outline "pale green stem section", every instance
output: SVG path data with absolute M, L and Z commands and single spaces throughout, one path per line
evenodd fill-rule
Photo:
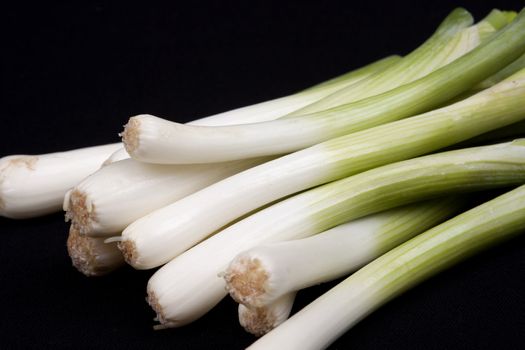
M 270 305 L 283 295 L 347 275 L 401 243 L 438 224 L 458 211 L 463 204 L 461 199 L 454 197 L 409 205 L 369 216 L 346 223 L 314 236 L 302 239 L 268 244 L 255 247 L 236 256 L 230 264 L 224 275 L 230 295 L 238 302 L 252 308 L 258 308 Z
M 513 11 L 501 11 L 494 8 L 480 23 L 480 36 L 482 41 L 487 39 L 491 37 L 494 32 L 494 29 L 500 29 L 512 22 L 517 15 L 517 13 Z
M 492 87 L 494 85 L 500 82 L 521 70 L 525 68 L 525 54 L 524 54 L 504 68 L 495 74 L 488 78 L 483 81 L 474 87 L 474 90 L 481 90 Z
M 347 221 L 350 214 L 360 210 L 369 211 L 369 205 L 375 207 L 377 199 L 381 198 L 381 205 L 384 209 L 404 204 L 411 201 L 412 193 L 406 193 L 406 186 L 410 185 L 413 191 L 422 196 L 425 192 L 429 195 L 441 193 L 452 186 L 458 190 L 469 191 L 479 190 L 479 185 L 485 180 L 490 180 L 494 187 L 523 183 L 525 177 L 524 166 L 522 157 L 525 156 L 525 142 L 521 139 L 514 142 L 447 152 L 408 160 L 373 169 L 363 173 L 321 186 L 299 195 L 317 199 L 315 206 L 319 209 L 315 215 L 319 227 L 324 229 Z
M 254 343 L 249 349 L 272 349 L 276 348 L 290 350 L 324 349 L 350 328 L 383 304 L 424 280 L 479 251 L 525 230 L 525 185 L 516 189 L 456 217 L 424 233 L 383 255 L 354 274 L 306 307 L 279 327 Z
M 518 14 L 514 11 L 502 11 L 495 9 L 493 9 L 483 20 L 483 21 L 488 23 L 494 27 L 497 28 L 501 28 L 508 24 L 508 23 L 512 22 L 517 15 Z
M 152 268 L 165 263 L 225 225 L 246 213 L 285 196 L 382 165 L 428 153 L 500 127 L 525 119 L 525 70 L 508 80 L 458 103 L 415 117 L 338 138 L 252 168 L 223 180 L 170 205 L 156 211 L 134 222 L 123 233 L 123 240 L 132 243 L 134 248 L 127 261 L 138 269 Z
M 513 21 L 516 17 L 517 16 L 517 12 L 515 11 L 501 11 L 506 17 L 507 22 L 509 23 Z
M 346 73 L 313 86 L 298 93 L 298 94 L 309 93 L 315 90 L 324 90 L 328 88 L 336 90 L 357 82 L 370 76 L 371 75 L 384 70 L 398 62 L 403 58 L 397 55 L 391 55 L 352 71 Z
M 258 212 L 214 235 L 174 259 L 157 271 L 148 282 L 148 300 L 157 313 L 160 321 L 167 327 L 177 327 L 193 321 L 206 313 L 226 295 L 224 280 L 217 276 L 238 253 L 264 243 L 303 238 L 318 233 L 347 221 L 399 206 L 444 195 L 515 185 L 525 183 L 525 141 L 521 140 L 510 143 L 449 152 L 417 158 L 376 168 L 299 194 Z
M 510 141 L 514 139 L 521 138 L 525 138 L 525 121 L 521 121 L 504 127 L 488 132 L 465 141 L 455 145 L 452 148 L 456 149 L 475 146 L 479 146 Z
M 287 116 L 295 116 L 313 113 L 371 96 L 376 95 L 417 79 L 458 57 L 451 54 L 458 43 L 465 44 L 461 34 L 473 21 L 472 16 L 465 9 L 459 8 L 450 13 L 430 38 L 418 48 L 387 69 L 376 73 L 364 80 L 353 85 L 342 89 L 324 98 L 305 107 L 292 112 Z

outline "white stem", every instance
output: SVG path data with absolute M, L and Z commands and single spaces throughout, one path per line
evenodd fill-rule
M 241 253 L 231 262 L 224 275 L 230 295 L 238 302 L 252 308 L 264 307 L 273 303 L 282 295 L 347 275 L 394 247 L 444 220 L 460 208 L 462 201 L 458 198 L 449 198 L 411 205 L 372 215 L 346 223 L 314 236 L 302 239 L 261 245 Z
M 0 158 L 0 216 L 19 219 L 33 217 L 51 213 L 60 210 L 65 193 L 85 177 L 98 169 L 111 153 L 122 147 L 121 143 L 100 146 L 83 148 L 65 152 L 61 152 L 38 155 L 13 155 Z
M 171 203 L 229 176 L 263 162 L 269 158 L 258 158 L 254 159 L 214 164 L 186 165 L 159 165 L 142 163 L 131 159 L 126 159 L 107 165 L 85 179 L 74 187 L 65 198 L 64 205 L 67 219 L 72 221 L 72 225 L 78 228 L 81 234 L 97 237 L 105 237 L 121 232 L 131 223 L 157 209 Z

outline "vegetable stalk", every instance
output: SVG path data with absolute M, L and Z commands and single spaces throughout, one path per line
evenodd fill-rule
M 81 234 L 93 237 L 107 237 L 119 233 L 134 221 L 157 209 L 173 202 L 227 177 L 270 159 L 269 157 L 213 164 L 181 165 L 161 165 L 142 163 L 129 158 L 105 166 L 76 185 L 64 198 L 64 209 L 66 213 L 66 219 L 71 221 Z
M 192 127 L 174 123 L 151 116 L 143 115 L 131 119 L 124 133 L 123 141 L 129 154 L 137 160 L 156 163 L 197 163 L 214 162 L 293 152 L 333 138 L 421 113 L 442 105 L 454 97 L 469 90 L 481 81 L 504 68 L 525 52 L 525 11 L 510 24 L 500 30 L 485 42 L 451 62 L 416 80 L 380 94 L 353 102 L 310 114 L 280 119 L 273 121 L 244 125 L 217 127 Z
M 224 280 L 217 276 L 238 253 L 261 244 L 303 238 L 321 232 L 344 222 L 409 203 L 449 194 L 515 185 L 525 183 L 525 139 L 509 143 L 441 153 L 413 159 L 380 167 L 304 192 L 266 208 L 228 227 L 177 257 L 158 270 L 148 282 L 148 301 L 157 313 L 159 321 L 166 327 L 176 327 L 192 322 L 207 312 L 226 295 Z M 166 242 L 157 242 L 160 246 Z
M 234 300 L 251 308 L 258 308 L 270 305 L 283 295 L 338 278 L 346 275 L 414 236 L 438 224 L 456 212 L 463 204 L 459 198 L 455 197 L 414 204 L 372 215 L 346 223 L 314 236 L 302 239 L 257 246 L 236 256 L 228 267 L 224 275 L 228 291 Z
M 477 252 L 525 230 L 525 185 L 516 189 L 460 215 L 416 237 L 378 258 L 342 282 L 299 312 L 283 324 L 255 342 L 249 349 L 270 349 L 278 347 L 280 349 L 324 349 L 355 324 L 379 307 L 422 281 Z

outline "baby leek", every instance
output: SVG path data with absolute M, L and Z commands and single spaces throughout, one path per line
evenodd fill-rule
M 500 30 L 486 41 L 465 54 L 419 79 L 383 93 L 354 102 L 310 114 L 280 119 L 274 121 L 233 126 L 213 127 L 195 127 L 174 123 L 151 116 L 145 115 L 132 118 L 125 129 L 123 141 L 128 152 L 134 159 L 156 163 L 191 163 L 214 162 L 246 158 L 263 155 L 282 154 L 295 151 L 329 139 L 403 118 L 438 107 L 458 95 L 468 90 L 481 81 L 504 68 L 525 52 L 525 12 L 516 17 L 514 21 Z
M 437 196 L 520 184 L 525 183 L 525 139 L 509 143 L 435 154 L 380 167 L 312 189 L 277 203 L 250 216 L 217 233 L 174 259 L 157 271 L 148 282 L 148 302 L 157 313 L 158 319 L 165 327 L 178 327 L 193 321 L 205 314 L 227 294 L 224 281 L 218 275 L 237 254 L 260 244 L 302 238 L 318 233 L 342 223 L 384 210 Z M 157 246 L 165 245 L 165 241 L 157 241 Z
M 314 236 L 302 239 L 268 244 L 255 247 L 238 255 L 230 264 L 224 275 L 228 291 L 234 299 L 250 308 L 258 308 L 270 305 L 283 295 L 338 278 L 352 272 L 403 242 L 436 225 L 459 210 L 462 204 L 460 198 L 446 198 L 422 203 L 418 203 L 372 215 L 346 223 Z
M 222 179 L 270 159 L 267 157 L 214 164 L 180 165 L 161 165 L 142 163 L 129 158 L 105 166 L 86 178 L 69 191 L 64 198 L 64 208 L 67 220 L 71 220 L 72 224 L 84 235 L 95 237 L 106 237 L 119 233 L 134 221 L 155 210 L 171 203 Z
M 466 258 L 480 250 L 486 248 L 525 230 L 525 185 L 516 189 L 460 215 L 416 237 L 378 258 L 348 278 L 306 307 L 284 323 L 254 343 L 249 349 L 272 349 L 276 348 L 290 350 L 324 349 L 355 324 L 379 307 L 405 291 L 442 270 Z

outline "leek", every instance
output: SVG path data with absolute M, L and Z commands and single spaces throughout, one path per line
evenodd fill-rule
M 315 236 L 297 240 L 261 245 L 239 254 L 230 264 L 224 275 L 228 291 L 234 300 L 251 308 L 258 308 L 274 304 L 278 298 L 289 293 L 341 277 L 355 270 L 405 241 L 443 221 L 456 212 L 463 204 L 458 198 L 450 198 L 431 201 L 426 203 L 419 203 L 369 216 L 340 225 Z
M 191 163 L 214 162 L 246 158 L 257 156 L 292 152 L 332 138 L 400 119 L 438 107 L 458 95 L 468 90 L 481 81 L 505 67 L 525 52 L 525 11 L 484 43 L 449 63 L 419 79 L 383 93 L 354 102 L 306 115 L 298 116 L 267 122 L 233 126 L 215 127 L 195 127 L 174 123 L 151 116 L 145 115 L 132 118 L 125 129 L 123 141 L 128 152 L 133 158 L 143 161 L 157 163 Z
M 107 237 L 121 232 L 132 222 L 157 209 L 173 202 L 222 179 L 270 159 L 266 157 L 247 160 L 211 164 L 189 165 L 161 165 L 141 163 L 131 159 L 125 159 L 105 166 L 82 181 L 65 195 L 63 208 L 66 212 L 66 219 L 71 221 L 81 234 L 93 237 Z
M 213 307 L 227 294 L 224 281 L 218 275 L 238 253 L 264 243 L 276 242 L 307 237 L 348 221 L 387 209 L 442 195 L 515 185 L 525 183 L 525 139 L 509 143 L 435 154 L 388 165 L 370 170 L 302 193 L 268 207 L 221 231 L 177 257 L 158 270 L 148 282 L 148 302 L 157 313 L 157 317 L 164 327 L 175 327 L 184 325 L 198 319 Z M 157 241 L 157 246 L 165 245 L 164 241 Z
M 479 251 L 525 230 L 525 185 L 516 189 L 460 215 L 416 237 L 378 258 L 345 280 L 309 305 L 280 326 L 253 344 L 249 349 L 323 349 L 329 346 L 333 341 L 366 316 L 385 303 L 431 276 Z

